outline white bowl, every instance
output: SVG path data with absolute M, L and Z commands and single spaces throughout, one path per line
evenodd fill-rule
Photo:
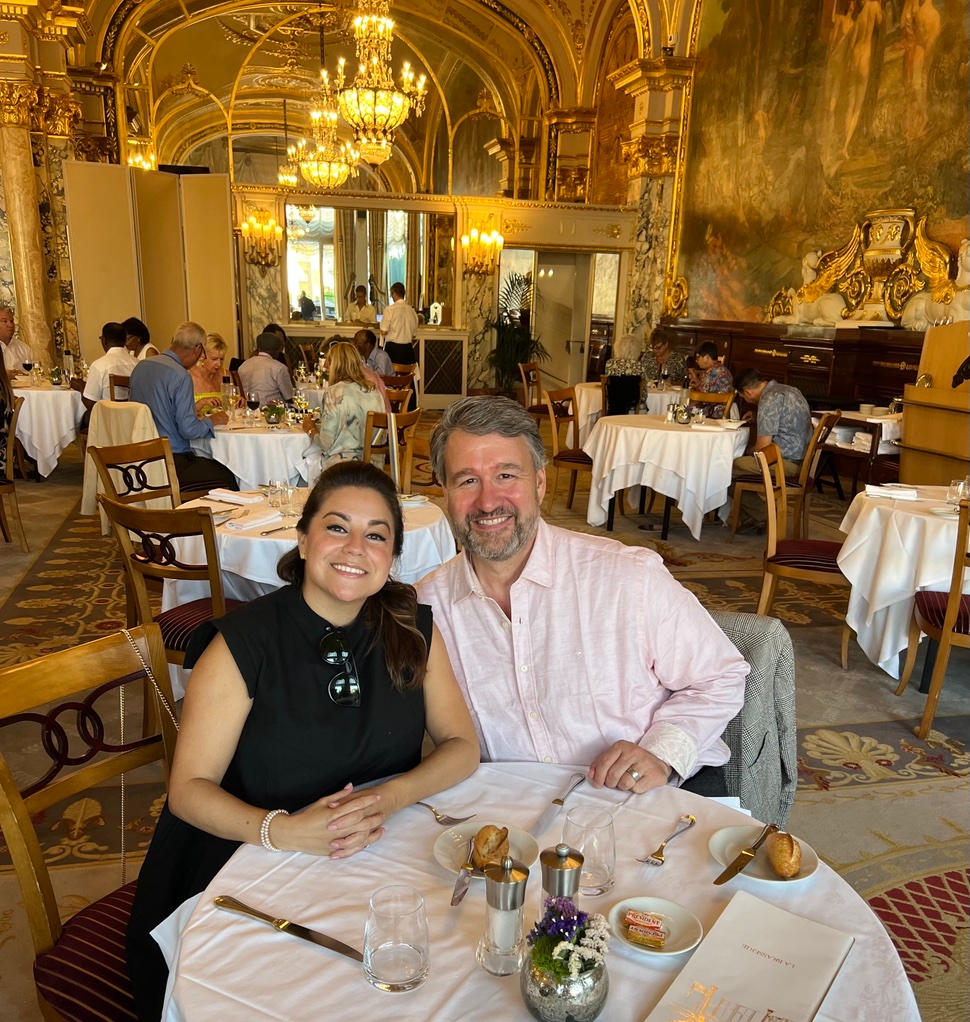
M 676 955 L 691 950 L 699 943 L 704 933 L 702 924 L 691 912 L 681 905 L 664 899 L 652 897 L 636 897 L 622 900 L 610 910 L 608 920 L 612 933 L 627 947 L 639 952 L 652 955 Z M 628 910 L 651 912 L 663 916 L 667 936 L 663 948 L 652 948 L 630 941 L 627 936 L 627 928 L 623 921 Z

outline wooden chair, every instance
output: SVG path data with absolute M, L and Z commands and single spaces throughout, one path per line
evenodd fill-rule
M 14 468 L 16 456 L 16 431 L 19 415 L 25 399 L 21 396 L 14 398 L 11 409 L 7 413 L 10 419 L 6 422 L 0 421 L 0 489 L 0 528 L 5 542 L 11 542 L 12 538 L 10 524 L 14 525 L 23 553 L 29 553 L 29 546 L 21 519 L 14 478 Z M 10 502 L 9 521 L 4 503 L 8 497 Z
M 401 487 L 402 492 L 407 493 L 421 492 L 430 495 L 442 495 L 443 491 L 434 474 L 430 458 L 430 444 L 428 436 L 418 436 L 415 431 L 408 435 L 405 446 L 404 457 L 404 466 Z M 425 481 L 425 476 L 430 477 L 430 482 Z
M 640 403 L 642 388 L 642 377 L 631 375 L 604 375 L 600 377 L 603 400 L 603 415 L 626 414 L 637 409 Z
M 560 468 L 566 468 L 571 472 L 567 508 L 572 508 L 578 472 L 585 471 L 592 473 L 592 460 L 581 448 L 559 448 L 559 427 L 572 425 L 572 436 L 578 439 L 579 429 L 576 414 L 575 389 L 570 387 L 559 390 L 543 391 L 542 395 L 552 434 L 552 464 L 555 470 L 552 483 L 549 489 L 549 502 L 547 508 L 547 514 L 551 509 L 555 498 Z
M 232 381 L 236 388 L 242 402 L 245 403 L 246 397 L 246 390 L 243 386 L 239 375 L 238 370 L 231 370 L 230 373 Z
M 691 390 L 689 396 L 689 403 L 692 405 L 709 404 L 718 404 L 724 406 L 722 418 L 726 419 L 729 418 L 730 411 L 733 405 L 735 397 L 735 392 L 723 393 L 710 393 L 702 391 Z
M 132 589 L 138 622 L 144 624 L 154 621 L 160 628 L 168 662 L 179 666 L 183 664 L 189 639 L 197 626 L 213 618 L 220 617 L 244 601 L 225 599 L 212 514 L 210 508 L 182 507 L 171 510 L 152 510 L 119 503 L 100 493 L 98 499 L 112 525 L 127 568 L 126 582 Z M 208 581 L 211 595 L 156 614 L 152 608 L 146 582 L 149 578 L 178 581 Z M 179 557 L 178 540 L 192 536 L 200 536 L 204 545 L 204 558 L 201 563 L 187 563 Z
M 786 477 L 786 485 L 789 503 L 793 506 L 793 519 L 792 534 L 794 538 L 808 538 L 810 492 L 814 484 L 822 447 L 841 417 L 841 409 L 822 415 L 807 448 L 798 475 L 794 477 Z M 729 532 L 728 542 L 732 542 L 738 529 L 741 509 L 741 493 L 746 492 L 756 492 L 760 495 L 765 491 L 761 474 L 747 473 L 737 477 L 734 482 L 734 493 L 731 510 L 728 520 Z
M 586 376 L 586 382 L 596 382 L 604 372 L 606 364 L 610 356 L 611 345 L 609 341 L 590 338 L 588 345 L 588 354 Z
M 758 615 L 770 615 L 779 578 L 800 580 L 823 584 L 850 585 L 836 562 L 842 544 L 828 541 L 787 538 L 787 490 L 781 454 L 777 445 L 772 444 L 754 454 L 761 469 L 767 508 L 767 540 L 764 564 L 764 578 L 757 610 Z M 841 660 L 843 669 L 847 667 L 848 647 L 851 631 L 846 624 L 842 630 Z
M 109 399 L 113 401 L 120 400 L 128 400 L 128 396 L 127 392 L 130 380 L 129 376 L 109 374 Z M 125 397 L 116 396 L 116 390 L 120 388 L 126 391 Z
M 544 392 L 542 386 L 540 369 L 537 362 L 518 363 L 523 386 L 523 405 L 529 413 L 534 417 L 540 426 L 547 416 L 547 411 L 543 396 Z
M 390 403 L 392 412 L 399 414 L 405 412 L 412 394 L 410 387 L 407 387 L 398 389 L 387 387 L 386 392 L 388 399 Z
M 382 375 L 381 378 L 384 383 L 386 388 L 393 389 L 401 389 L 410 388 L 413 383 L 413 373 L 409 372 L 408 373 L 389 375 Z
M 416 362 L 408 363 L 392 363 L 392 367 L 396 375 L 410 375 L 413 380 L 415 366 Z
M 948 591 L 922 590 L 916 592 L 908 639 L 907 655 L 896 695 L 901 695 L 909 682 L 914 666 L 921 632 L 938 644 L 934 661 L 931 657 L 932 650 L 928 650 L 924 668 L 924 679 L 928 668 L 932 671 L 922 721 L 914 733 L 925 740 L 931 727 L 942 688 L 952 647 L 970 648 L 970 596 L 963 593 L 964 580 L 970 563 L 968 548 L 968 520 L 968 497 L 959 502 L 959 515 L 952 573 Z
M 368 412 L 365 427 L 365 441 L 362 458 L 365 463 L 370 462 L 374 454 L 383 453 L 385 465 L 390 464 L 392 478 L 400 491 L 403 474 L 402 459 L 408 436 L 414 432 L 421 417 L 423 409 L 419 408 L 414 411 L 388 415 L 384 413 Z M 386 443 L 374 442 L 377 430 L 386 431 Z
M 137 880 L 84 907 L 62 924 L 49 870 L 33 824 L 55 805 L 147 763 L 161 762 L 167 781 L 177 729 L 124 633 L 117 633 L 0 670 L 0 748 L 5 727 L 16 723 L 19 734 L 26 725 L 37 726 L 36 749 L 51 757 L 44 776 L 19 789 L 6 758 L 0 752 L 0 828 L 11 857 L 27 917 L 34 950 L 33 974 L 41 1015 L 47 1020 L 129 1022 L 136 1017 L 125 960 L 125 937 Z M 121 688 L 135 685 L 141 689 L 160 728 L 146 737 L 138 726 L 128 736 L 102 718 L 97 698 L 119 701 Z M 169 708 L 174 706 L 159 628 L 152 624 L 131 630 Z M 129 709 L 139 705 L 133 689 L 128 700 Z

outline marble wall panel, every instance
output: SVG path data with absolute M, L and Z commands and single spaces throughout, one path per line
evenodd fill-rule
M 647 177 L 642 179 L 635 233 L 635 247 L 628 299 L 629 319 L 629 330 L 644 342 L 661 317 L 664 286 L 664 273 L 668 249 L 673 182 L 671 177 Z

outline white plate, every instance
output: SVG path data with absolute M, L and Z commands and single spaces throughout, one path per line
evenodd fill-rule
M 612 933 L 627 946 L 639 952 L 652 955 L 677 955 L 692 949 L 700 942 L 704 932 L 700 921 L 684 907 L 668 900 L 651 897 L 635 897 L 619 902 L 610 910 L 608 920 Z M 639 911 L 652 912 L 663 916 L 667 936 L 663 948 L 652 948 L 629 941 L 623 919 L 630 909 Z
M 779 877 L 771 867 L 764 845 L 759 849 L 754 858 L 743 870 L 742 876 L 761 882 L 782 883 L 795 883 L 806 880 L 816 872 L 819 862 L 816 852 L 802 839 L 796 839 L 801 847 L 802 855 L 800 871 L 796 876 L 788 879 Z M 741 850 L 753 844 L 764 827 L 742 825 L 720 829 L 713 834 L 709 842 L 709 850 L 712 856 L 721 866 L 726 867 L 734 860 Z
M 401 495 L 399 498 L 401 505 L 411 507 L 416 506 L 420 506 L 429 502 L 429 498 L 425 495 L 419 494 L 410 494 L 406 495 Z
M 494 821 L 469 821 L 453 827 L 441 833 L 436 840 L 433 847 L 433 854 L 438 863 L 451 872 L 457 874 L 464 863 L 468 839 L 477 834 L 481 828 L 489 824 L 500 827 L 507 826 L 511 857 L 530 867 L 539 856 L 539 845 L 529 833 L 518 828 Z M 484 878 L 484 874 L 476 868 L 471 875 L 476 878 Z
M 951 509 L 947 507 L 932 507 L 927 509 L 933 514 L 943 518 L 956 519 L 959 517 L 959 511 Z
M 749 424 L 740 420 L 724 419 L 719 420 L 713 420 L 720 423 L 723 428 L 731 430 L 735 430 L 747 425 Z

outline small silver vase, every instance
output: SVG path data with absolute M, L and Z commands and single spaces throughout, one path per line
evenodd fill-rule
M 520 984 L 523 1000 L 532 1017 L 543 1022 L 591 1022 L 599 1016 L 604 1006 L 609 988 L 609 978 L 604 962 L 576 977 L 560 980 L 552 973 L 534 965 L 530 955 L 521 971 Z

